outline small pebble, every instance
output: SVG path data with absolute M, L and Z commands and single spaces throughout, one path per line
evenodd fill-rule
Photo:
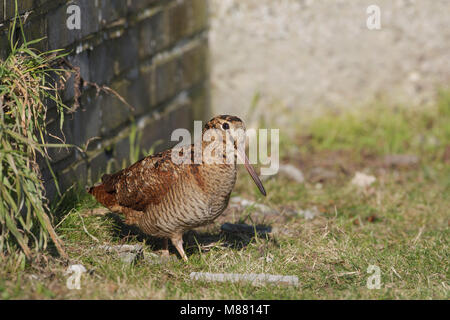
M 244 207 L 244 208 L 249 207 L 253 207 L 261 213 L 265 215 L 275 214 L 279 213 L 278 212 L 265 205 L 261 204 L 239 197 L 232 197 L 230 200 L 230 207 L 233 208 L 233 207 L 237 208 Z
M 369 186 L 376 181 L 376 178 L 373 176 L 368 175 L 364 173 L 358 172 L 357 172 L 351 182 L 351 184 L 355 185 L 361 188 L 364 188 Z
M 292 165 L 288 164 L 283 164 L 285 165 L 280 165 L 279 168 L 277 175 L 279 176 L 283 176 L 294 181 L 298 183 L 304 183 L 305 179 L 303 174 L 301 170 Z M 265 181 L 275 176 L 276 175 L 273 175 L 269 176 L 262 176 L 262 180 Z
M 189 277 L 193 280 L 201 280 L 211 282 L 249 282 L 253 285 L 261 285 L 265 283 L 274 284 L 289 285 L 298 286 L 298 277 L 296 276 L 273 275 L 267 274 L 247 274 L 225 273 L 212 273 L 196 272 L 192 272 Z

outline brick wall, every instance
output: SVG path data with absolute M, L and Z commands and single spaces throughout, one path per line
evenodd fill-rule
M 207 0 L 80 0 L 74 1 L 52 0 L 18 0 L 20 13 L 30 12 L 25 24 L 25 29 L 28 40 L 46 36 L 45 40 L 37 45 L 38 49 L 44 50 L 64 48 L 71 52 L 67 61 L 80 68 L 84 80 L 111 87 L 127 100 L 134 108 L 134 112 L 113 95 L 102 92 L 98 94 L 94 87 L 85 87 L 79 100 L 81 104 L 75 113 L 66 115 L 63 133 L 67 143 L 82 146 L 92 137 L 101 138 L 90 142 L 87 154 L 81 153 L 75 149 L 51 149 L 52 165 L 62 188 L 67 190 L 75 181 L 82 185 L 96 182 L 106 170 L 116 170 L 121 168 L 124 159 L 129 159 L 129 139 L 131 124 L 135 123 L 142 133 L 141 147 L 147 151 L 158 140 L 165 141 L 156 147 L 156 151 L 166 148 L 174 144 L 169 141 L 172 130 L 180 127 L 192 129 L 193 119 L 204 120 L 209 116 L 208 51 L 207 29 L 208 21 Z M 0 0 L 0 53 L 0 57 L 5 57 L 8 51 L 7 36 L 8 19 L 14 17 L 14 0 Z M 81 10 L 81 30 L 69 30 L 65 24 L 69 15 L 65 12 L 70 4 L 77 4 Z M 51 108 L 48 113 L 48 131 L 59 136 L 56 110 Z M 74 104 L 74 80 L 72 76 L 62 97 L 69 107 Z M 44 168 L 43 173 L 48 194 L 52 197 L 55 193 L 51 172 Z M 56 140 L 49 138 L 50 143 Z

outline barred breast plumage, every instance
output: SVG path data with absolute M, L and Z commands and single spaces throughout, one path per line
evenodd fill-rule
M 264 187 L 245 156 L 245 152 L 239 151 L 236 141 L 240 138 L 233 131 L 245 130 L 243 123 L 238 117 L 224 115 L 213 118 L 204 126 L 203 137 L 206 131 L 212 129 L 220 134 L 213 140 L 201 142 L 202 159 L 200 163 L 195 163 L 195 145 L 185 150 L 190 150 L 189 163 L 174 163 L 172 155 L 173 151 L 179 153 L 181 149 L 172 149 L 144 158 L 131 166 L 112 175 L 104 175 L 101 182 L 88 190 L 99 202 L 111 210 L 124 214 L 126 223 L 136 225 L 144 232 L 153 236 L 164 238 L 164 253 L 168 254 L 168 239 L 170 239 L 184 260 L 187 260 L 182 244 L 182 236 L 185 231 L 211 222 L 221 214 L 227 207 L 229 198 L 236 181 L 236 156 L 240 156 L 250 174 L 261 191 L 265 195 Z M 232 162 L 225 161 L 226 155 L 215 150 L 210 154 L 204 153 L 218 137 L 223 139 L 219 148 L 225 148 L 227 134 L 233 142 L 235 154 Z

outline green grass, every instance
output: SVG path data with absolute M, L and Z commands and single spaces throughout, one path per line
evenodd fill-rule
M 43 39 L 26 41 L 22 24 L 17 15 L 11 24 L 9 36 L 11 52 L 5 60 L 0 60 L 0 257 L 4 254 L 17 254 L 19 259 L 30 259 L 46 247 L 50 237 L 61 255 L 65 255 L 60 242 L 52 227 L 48 214 L 48 210 L 44 187 L 40 177 L 40 172 L 38 164 L 38 157 L 50 167 L 50 158 L 47 151 L 48 147 L 63 147 L 63 143 L 53 144 L 47 144 L 46 117 L 49 101 L 53 102 L 60 115 L 60 124 L 62 129 L 64 116 L 62 111 L 65 106 L 60 99 L 56 82 L 57 77 L 63 84 L 65 71 L 54 66 L 60 57 L 58 50 L 41 53 L 33 49 L 32 45 Z M 20 42 L 15 40 L 17 31 L 21 32 Z
M 437 107 L 430 107 L 423 109 L 411 109 L 400 107 L 392 108 L 379 103 L 363 108 L 357 108 L 350 112 L 339 113 L 332 116 L 320 118 L 313 122 L 310 128 L 313 146 L 320 150 L 338 150 L 342 149 L 374 152 L 380 154 L 387 154 L 411 152 L 415 153 L 433 151 L 437 144 L 444 144 L 450 140 L 450 127 L 448 123 L 450 111 L 450 99 L 448 91 L 440 91 Z
M 327 116 L 313 121 L 305 134 L 281 143 L 291 151 L 283 153 L 283 160 L 302 168 L 307 179 L 306 184 L 298 184 L 281 176 L 265 181 L 268 197 L 263 199 L 244 170 L 240 171 L 234 195 L 256 200 L 277 210 L 279 214 L 264 216 L 255 210 L 229 211 L 211 225 L 186 235 L 189 262 L 185 264 L 171 247 L 171 255 L 178 258 L 154 264 L 143 258 L 132 265 L 123 264 L 116 254 L 109 254 L 97 248 L 99 244 L 144 243 L 145 257 L 161 248 L 159 242 L 130 232 L 112 214 L 100 215 L 86 214 L 86 209 L 97 208 L 96 202 L 82 192 L 72 192 L 59 204 L 56 230 L 64 242 L 72 263 L 81 263 L 90 271 L 81 278 L 81 290 L 68 290 L 66 284 L 65 265 L 56 258 L 49 258 L 47 263 L 40 265 L 16 266 L 13 261 L 6 262 L 0 272 L 0 297 L 7 299 L 32 298 L 159 299 L 449 299 L 449 249 L 450 165 L 444 151 L 449 148 L 450 98 L 443 93 L 437 106 L 421 112 L 385 108 L 383 114 L 372 109 L 362 112 Z M 295 275 L 299 278 L 299 288 L 269 285 L 256 287 L 244 284 L 192 282 L 188 275 L 193 272 L 261 273 Z M 223 222 L 239 222 L 270 225 L 274 231 L 267 237 L 238 235 L 230 238 L 219 231 Z M 383 163 L 383 156 L 392 153 L 414 154 L 420 158 L 419 164 L 408 167 L 386 167 Z M 370 188 L 361 191 L 350 185 L 350 181 L 356 171 L 365 171 L 378 178 Z M 369 290 L 366 286 L 368 265 L 377 265 L 381 270 L 382 289 Z M 317 183 L 310 180 L 309 173 L 315 166 L 336 172 L 335 177 Z M 292 210 L 309 208 L 317 206 L 321 214 L 312 220 L 287 214 Z M 206 245 L 214 238 L 213 245 L 207 250 Z

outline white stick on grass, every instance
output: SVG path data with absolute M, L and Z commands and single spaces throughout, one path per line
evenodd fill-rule
M 269 275 L 271 274 L 246 274 L 224 273 L 212 273 L 196 272 L 192 272 L 189 277 L 193 280 L 199 280 L 211 282 L 249 282 L 253 285 L 261 285 L 265 283 L 276 284 L 289 285 L 298 286 L 298 276 Z

